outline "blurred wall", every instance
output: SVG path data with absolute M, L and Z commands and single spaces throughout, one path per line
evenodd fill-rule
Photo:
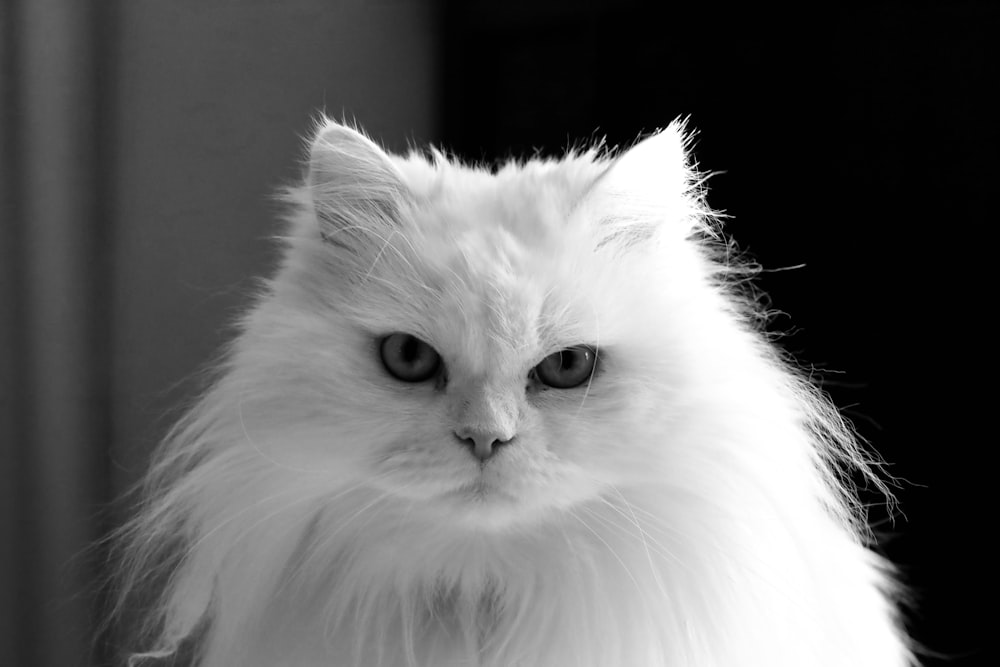
M 227 327 L 254 288 L 254 281 L 275 260 L 272 240 L 280 207 L 273 197 L 279 188 L 301 177 L 304 142 L 319 109 L 334 117 L 355 118 L 373 137 L 400 151 L 410 142 L 435 140 L 436 96 L 432 3 L 396 1 L 174 2 L 131 0 L 120 3 L 116 71 L 114 219 L 119 223 L 114 236 L 114 352 L 113 367 L 115 487 L 120 488 L 142 470 L 150 447 L 173 416 L 167 411 L 188 395 L 193 373 L 206 363 L 230 335 Z
M 228 326 L 275 258 L 270 236 L 277 230 L 276 190 L 299 177 L 305 136 L 318 110 L 354 119 L 393 149 L 436 139 L 435 3 L 381 0 L 209 1 L 124 0 L 89 3 L 49 0 L 14 0 L 0 6 L 0 70 L 2 74 L 0 300 L 3 350 L 0 354 L 0 456 L 0 665 L 51 667 L 98 664 L 112 651 L 92 648 L 101 552 L 85 550 L 121 516 L 108 502 L 139 478 L 152 448 L 198 383 L 197 374 L 229 336 Z

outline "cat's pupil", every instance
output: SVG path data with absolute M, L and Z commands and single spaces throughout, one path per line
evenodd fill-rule
M 574 350 L 571 351 L 563 351 L 559 353 L 560 357 L 560 365 L 563 370 L 568 371 L 573 371 L 576 367 L 580 365 L 581 352 Z
M 412 364 L 416 362 L 420 355 L 420 342 L 414 337 L 408 337 L 404 343 L 401 350 L 402 356 L 404 361 L 409 364 Z

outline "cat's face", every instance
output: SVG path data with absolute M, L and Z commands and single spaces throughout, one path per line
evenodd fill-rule
M 414 512 L 435 512 L 459 526 L 491 529 L 540 520 L 551 510 L 570 509 L 658 468 L 668 443 L 650 441 L 651 423 L 669 423 L 684 370 L 666 348 L 682 344 L 683 328 L 662 320 L 665 309 L 683 319 L 685 305 L 669 301 L 692 292 L 656 284 L 664 280 L 698 282 L 698 257 L 684 241 L 684 201 L 676 203 L 677 229 L 664 232 L 628 226 L 629 211 L 609 163 L 590 156 L 502 169 L 497 175 L 419 158 L 390 158 L 348 129 L 333 125 L 314 147 L 310 219 L 300 225 L 273 297 L 252 320 L 249 339 L 270 349 L 262 355 L 272 375 L 289 379 L 279 396 L 257 411 L 285 422 L 289 436 L 280 447 L 305 447 L 291 458 L 301 464 L 338 470 L 347 483 L 364 485 L 396 499 Z
M 547 506 L 569 506 L 594 492 L 601 472 L 590 467 L 595 443 L 614 441 L 620 418 L 615 409 L 614 381 L 615 363 L 602 337 L 597 288 L 577 276 L 595 272 L 560 257 L 559 234 L 543 232 L 559 228 L 567 202 L 552 202 L 551 208 L 527 205 L 502 208 L 493 204 L 526 194 L 528 182 L 520 182 L 499 193 L 496 183 L 483 183 L 475 208 L 466 203 L 432 202 L 414 214 L 416 226 L 432 232 L 399 249 L 406 261 L 416 267 L 420 278 L 408 284 L 393 305 L 374 316 L 366 328 L 378 337 L 398 331 L 417 337 L 441 357 L 435 374 L 423 382 L 406 382 L 394 377 L 384 348 L 369 355 L 371 387 L 394 413 L 393 432 L 376 444 L 371 461 L 374 482 L 388 492 L 449 509 L 479 525 L 528 517 Z M 547 375 L 543 360 L 579 345 L 577 368 L 565 369 L 566 383 Z M 369 290 L 385 293 L 377 281 L 359 288 L 359 294 Z M 551 184 L 537 184 L 535 195 L 545 195 Z

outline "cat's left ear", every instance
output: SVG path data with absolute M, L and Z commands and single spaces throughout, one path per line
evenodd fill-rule
M 704 212 L 700 202 L 697 174 L 690 164 L 688 154 L 690 139 L 683 121 L 674 121 L 665 129 L 642 140 L 613 160 L 609 167 L 592 185 L 584 197 L 584 204 L 609 240 L 613 238 L 635 242 L 649 237 L 658 229 L 675 232 L 687 236 L 703 224 Z
M 310 148 L 308 186 L 321 234 L 327 243 L 345 248 L 359 254 L 364 254 L 365 246 L 391 232 L 399 223 L 401 211 L 411 197 L 402 176 L 387 153 L 359 131 L 333 121 L 325 121 L 318 130 Z

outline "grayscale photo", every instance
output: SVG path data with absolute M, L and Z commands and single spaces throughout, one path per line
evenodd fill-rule
M 989 459 L 989 275 L 998 140 L 994 107 L 1000 8 L 990 3 L 894 3 L 792 8 L 621 0 L 502 2 L 443 0 L 2 0 L 0 21 L 0 665 L 28 667 L 963 667 L 986 665 Z

